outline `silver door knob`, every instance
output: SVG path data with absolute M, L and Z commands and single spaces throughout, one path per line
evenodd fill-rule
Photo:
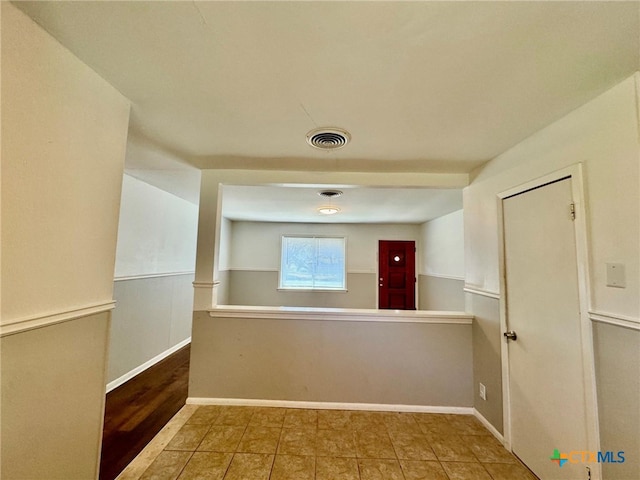
M 505 337 L 509 340 L 513 340 L 513 341 L 517 340 L 517 335 L 515 331 L 508 331 L 504 333 L 504 337 Z

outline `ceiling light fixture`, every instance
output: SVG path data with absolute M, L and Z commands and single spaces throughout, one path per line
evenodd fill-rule
M 321 214 L 326 215 L 332 215 L 337 213 L 341 210 L 339 208 L 332 206 L 323 206 L 318 208 L 318 212 Z

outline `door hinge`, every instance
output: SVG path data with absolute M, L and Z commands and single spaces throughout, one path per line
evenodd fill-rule
M 575 203 L 571 203 L 570 206 L 570 218 L 573 220 L 577 219 L 576 218 L 576 214 Z

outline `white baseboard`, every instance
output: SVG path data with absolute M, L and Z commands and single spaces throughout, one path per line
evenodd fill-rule
M 458 414 L 465 414 L 474 415 L 474 407 L 432 406 L 385 404 L 359 403 L 320 402 L 254 399 L 218 398 L 208 398 L 188 397 L 186 404 L 199 405 L 249 406 L 294 408 L 336 410 L 355 410 L 416 413 L 435 413 Z
M 484 417 L 479 411 L 474 408 L 473 410 L 473 414 L 492 434 L 504 445 L 505 443 L 504 436 Z
M 107 384 L 106 389 L 107 393 L 113 390 L 147 369 L 156 364 L 165 358 L 174 353 L 191 342 L 191 337 L 189 337 L 149 360 L 143 364 L 137 367 L 118 378 Z

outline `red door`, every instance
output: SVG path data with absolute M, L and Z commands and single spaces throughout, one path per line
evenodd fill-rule
M 379 240 L 379 309 L 388 309 L 415 310 L 415 241 L 391 241 Z

